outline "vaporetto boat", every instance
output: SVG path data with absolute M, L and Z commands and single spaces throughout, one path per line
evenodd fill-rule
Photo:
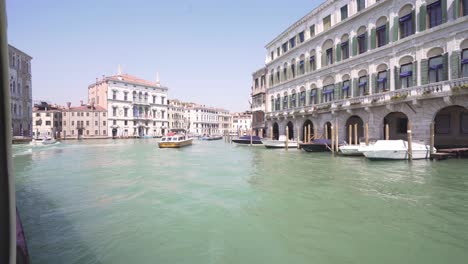
M 188 137 L 184 134 L 176 134 L 174 135 L 170 135 L 162 137 L 160 142 L 158 142 L 159 149 L 160 148 L 179 148 L 187 146 L 192 145 L 193 139 Z

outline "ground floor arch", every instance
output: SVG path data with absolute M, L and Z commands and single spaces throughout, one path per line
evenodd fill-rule
M 301 140 L 305 142 L 307 140 L 306 136 L 309 132 L 310 134 L 311 139 L 314 135 L 314 126 L 312 121 L 308 119 L 303 123 L 303 124 L 301 132 L 302 134 Z
M 354 115 L 349 117 L 346 121 L 344 129 L 346 135 L 345 140 L 350 144 L 359 144 L 364 136 L 364 123 L 361 117 L 357 116 L 358 115 Z
M 279 138 L 279 127 L 278 123 L 275 122 L 273 125 L 272 130 L 272 137 L 274 140 L 278 140 Z
M 294 126 L 292 122 L 290 120 L 287 124 L 286 128 L 288 132 L 288 139 L 293 140 L 294 138 Z
M 436 148 L 449 148 L 464 147 L 468 146 L 468 109 L 464 107 L 457 105 L 453 105 L 441 109 L 437 112 L 434 118 L 434 144 Z
M 324 126 L 324 131 L 323 138 L 327 139 L 331 139 L 332 135 L 332 126 L 331 122 L 326 122 Z
M 384 138 L 387 138 L 391 140 L 401 139 L 403 140 L 407 140 L 408 121 L 409 121 L 407 115 L 402 112 L 391 112 L 384 117 L 382 130 L 383 129 Z M 387 132 L 388 130 L 388 134 L 387 136 Z

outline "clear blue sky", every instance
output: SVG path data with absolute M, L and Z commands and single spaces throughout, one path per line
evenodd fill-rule
M 295 21 L 306 14 L 322 1 L 308 0 L 283 1 L 271 0 L 266 1 L 244 0 L 176 0 L 158 1 L 82 0 L 78 1 L 48 0 L 7 0 L 8 28 L 8 42 L 33 57 L 32 67 L 33 81 L 33 99 L 43 99 L 62 104 L 70 100 L 75 105 L 81 100 L 87 100 L 87 86 L 99 76 L 116 74 L 118 63 L 122 66 L 123 72 L 154 81 L 158 70 L 162 84 L 169 87 L 169 97 L 225 108 L 234 111 L 247 110 L 251 83 L 251 73 L 263 66 L 266 53 L 264 46 Z

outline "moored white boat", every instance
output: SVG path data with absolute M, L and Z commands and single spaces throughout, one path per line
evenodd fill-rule
M 45 137 L 43 138 L 33 138 L 30 144 L 32 145 L 39 146 L 44 146 L 57 144 L 60 143 L 53 138 L 49 137 Z
M 365 157 L 371 160 L 409 160 L 408 146 L 408 142 L 403 140 L 378 140 L 374 145 L 360 147 L 358 151 L 362 152 Z M 430 146 L 428 145 L 412 142 L 412 159 L 425 159 L 430 158 Z
M 374 139 L 370 140 L 369 141 L 369 145 L 366 145 L 361 139 L 361 143 L 358 145 L 343 145 L 339 146 L 339 149 L 340 153 L 344 156 L 363 156 L 362 150 L 361 152 L 360 149 L 364 149 L 362 148 L 375 144 L 376 140 Z
M 285 148 L 286 146 L 286 137 L 285 135 L 281 135 L 278 140 L 264 139 L 261 140 L 261 141 L 266 148 Z M 288 148 L 297 148 L 298 146 L 298 142 L 293 140 L 288 140 Z

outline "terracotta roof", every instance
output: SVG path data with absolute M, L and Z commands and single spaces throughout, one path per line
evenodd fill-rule
M 90 108 L 92 107 L 88 105 L 82 105 L 80 106 L 70 107 L 70 109 L 63 109 L 66 111 L 106 111 L 103 107 L 96 105 L 95 105 L 94 109 Z
M 161 85 L 155 82 L 153 82 L 138 78 L 138 77 L 127 74 L 119 74 L 121 75 L 110 76 L 106 78 L 109 80 L 120 81 L 124 81 L 129 83 L 141 85 L 145 86 L 160 87 L 161 87 Z

